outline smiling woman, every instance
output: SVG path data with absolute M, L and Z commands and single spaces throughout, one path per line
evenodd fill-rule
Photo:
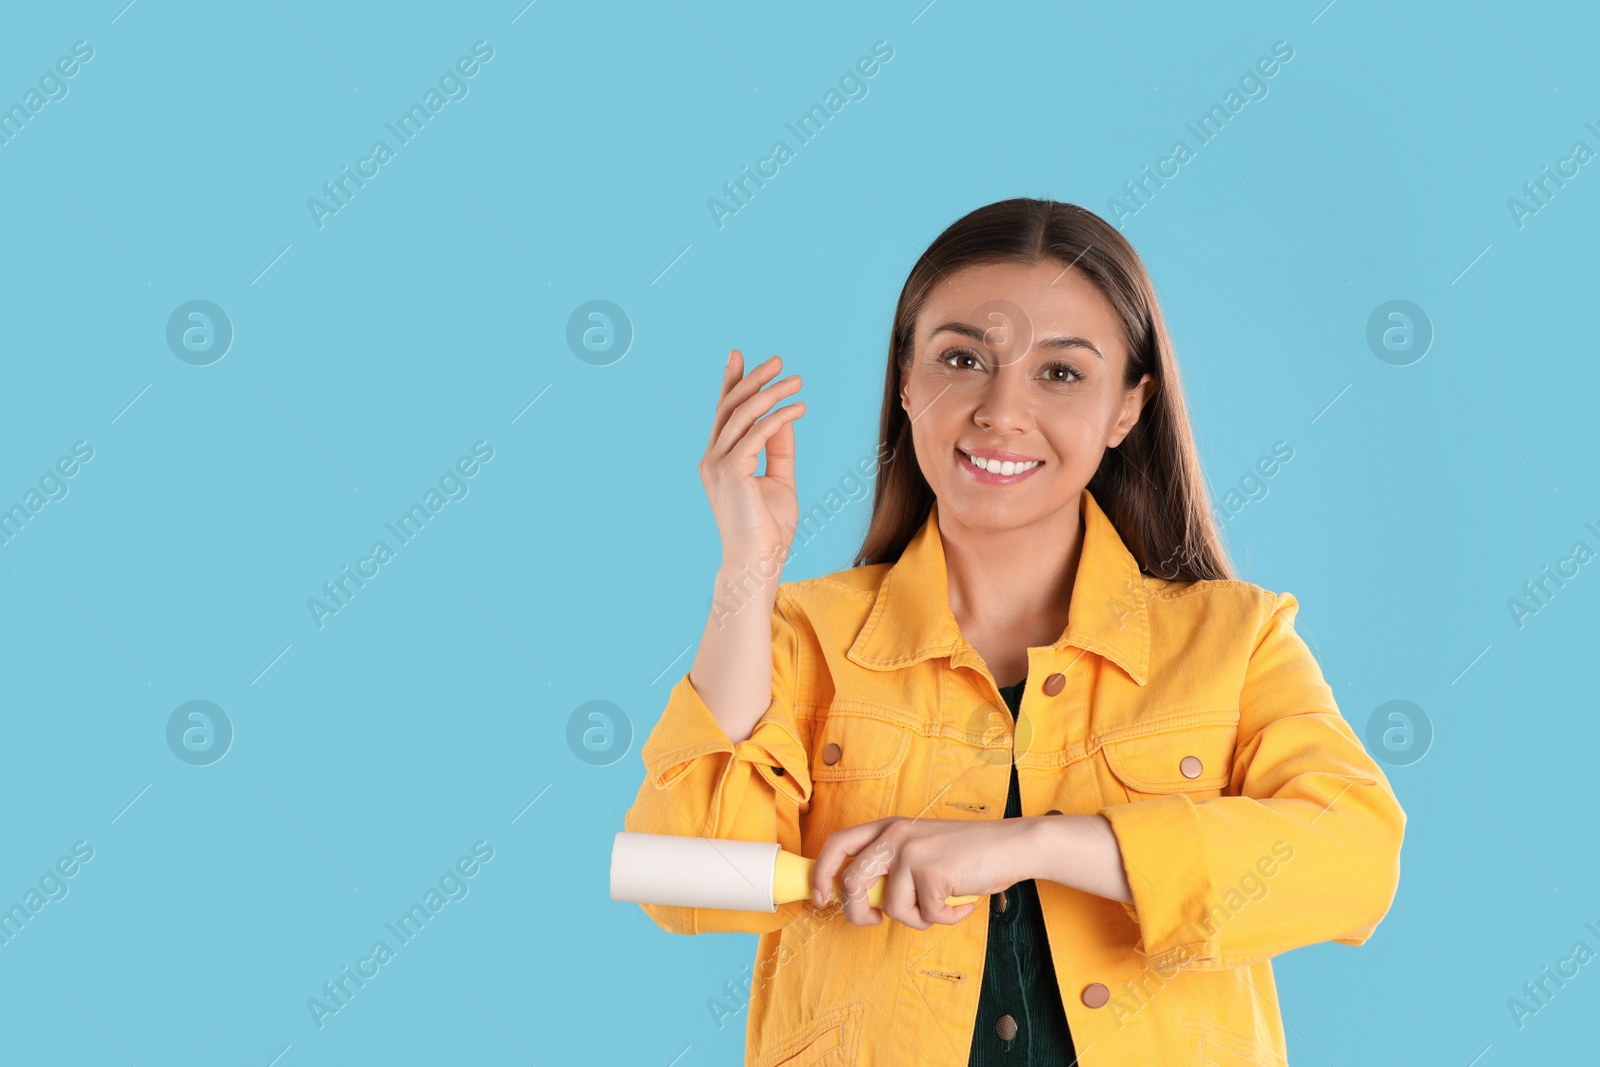
M 759 932 L 758 959 L 784 962 L 750 993 L 746 1063 L 754 1067 L 811 1064 L 1071 1064 L 1092 1047 L 1094 1064 L 1220 1062 L 1285 1067 L 1287 1049 L 1270 958 L 1307 944 L 1364 944 L 1387 913 L 1396 890 L 1405 817 L 1383 773 L 1344 720 L 1309 648 L 1295 631 L 1296 598 L 1237 579 L 1221 545 L 1185 410 L 1175 354 L 1143 263 L 1112 225 L 1080 206 L 1017 198 L 982 207 L 951 225 L 921 256 L 902 289 L 891 329 L 878 440 L 886 460 L 856 566 L 805 581 L 760 583 L 756 609 L 709 620 L 694 659 L 641 750 L 646 777 L 623 823 L 628 831 L 771 843 L 812 860 L 812 898 L 757 912 L 643 903 L 647 915 L 671 933 Z M 772 406 L 801 387 L 775 357 L 748 372 L 736 350 L 724 370 L 711 437 L 699 467 L 723 543 L 718 585 L 758 560 L 783 560 L 797 526 L 794 426 L 805 405 Z

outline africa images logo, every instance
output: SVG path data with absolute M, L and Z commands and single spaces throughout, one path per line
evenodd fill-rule
M 393 547 L 384 538 L 374 541 L 369 554 L 358 559 L 353 571 L 350 564 L 342 564 L 338 578 L 323 582 L 324 600 L 314 596 L 307 599 L 306 604 L 310 617 L 318 630 L 324 629 L 326 619 L 345 609 L 365 585 L 380 574 L 382 568 L 396 558 L 399 548 L 411 543 L 449 502 L 465 500 L 471 491 L 469 483 L 495 455 L 494 446 L 485 440 L 479 440 L 471 447 L 472 456 L 463 455 L 439 477 L 436 488 L 429 487 L 420 502 L 415 503 L 395 520 L 383 524 L 396 541 Z
M 464 854 L 425 890 L 420 901 L 415 902 L 395 920 L 383 923 L 389 936 L 375 940 L 368 954 L 357 959 L 354 966 L 342 964 L 336 977 L 324 982 L 321 994 L 307 998 L 306 1006 L 318 1030 L 325 1028 L 327 1019 L 346 1009 L 359 991 L 382 973 L 383 968 L 397 958 L 399 950 L 413 941 L 448 904 L 465 900 L 471 891 L 470 883 L 495 856 L 494 847 L 484 839 L 473 843 L 470 855 Z
M 430 87 L 419 102 L 415 102 L 393 122 L 385 122 L 385 128 L 396 138 L 394 147 L 382 138 L 374 142 L 368 155 L 358 160 L 353 171 L 349 164 L 343 164 L 338 179 L 323 182 L 325 201 L 316 197 L 308 198 L 306 205 L 317 228 L 323 230 L 326 218 L 340 212 L 370 180 L 378 176 L 381 167 L 396 157 L 398 148 L 410 143 L 424 128 L 433 116 L 441 112 L 449 102 L 465 100 L 470 90 L 467 81 L 479 73 L 482 65 L 494 59 L 494 49 L 485 41 L 474 42 L 471 57 L 463 55 L 437 79 L 437 89 Z

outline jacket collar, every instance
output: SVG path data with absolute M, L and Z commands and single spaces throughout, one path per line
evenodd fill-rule
M 932 657 L 950 656 L 954 665 L 981 665 L 981 657 L 963 639 L 949 606 L 946 564 L 935 502 L 925 521 L 883 579 L 872 610 L 846 655 L 854 663 L 875 670 L 895 670 Z M 1084 532 L 1081 556 L 1069 609 L 1068 625 L 1053 647 L 1058 653 L 1070 646 L 1093 652 L 1114 662 L 1141 686 L 1148 677 L 1150 640 L 1147 607 L 1138 564 L 1112 524 L 1086 487 L 1079 500 Z

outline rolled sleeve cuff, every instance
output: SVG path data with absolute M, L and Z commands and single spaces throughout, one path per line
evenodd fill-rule
M 1190 797 L 1181 793 L 1152 799 L 1107 806 L 1098 812 L 1112 823 L 1134 902 L 1123 907 L 1138 926 L 1141 936 L 1135 948 L 1157 968 L 1203 966 L 1221 959 L 1215 936 L 1206 920 L 1213 896 L 1201 822 Z
M 735 760 L 749 763 L 781 795 L 798 804 L 808 802 L 813 792 L 806 753 L 793 728 L 774 704 L 758 721 L 750 737 L 734 745 L 701 698 L 686 672 L 673 687 L 660 722 L 641 752 L 650 781 L 657 789 L 669 789 L 700 759 L 715 753 L 731 753 Z

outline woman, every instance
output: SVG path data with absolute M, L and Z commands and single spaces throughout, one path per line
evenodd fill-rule
M 710 443 L 700 468 L 723 542 L 717 597 L 693 663 L 641 751 L 648 775 L 624 821 L 627 830 L 765 841 L 814 859 L 814 897 L 765 914 L 644 905 L 652 920 L 673 933 L 760 932 L 748 1007 L 746 1064 L 1286 1064 L 1286 1048 L 1270 957 L 1315 942 L 1365 943 L 1396 892 L 1405 816 L 1383 774 L 1343 719 L 1310 651 L 1294 629 L 1296 598 L 1236 579 L 1215 533 L 1164 322 L 1142 262 L 1118 232 L 1090 211 L 1054 201 L 1011 199 L 976 210 L 946 229 L 918 260 L 902 291 L 891 331 L 873 515 L 854 568 L 795 583 L 777 577 L 798 525 L 794 425 L 805 405 L 773 406 L 800 388 L 775 357 L 747 373 L 736 350 L 726 366 Z M 866 888 L 885 877 L 881 912 L 867 904 Z

